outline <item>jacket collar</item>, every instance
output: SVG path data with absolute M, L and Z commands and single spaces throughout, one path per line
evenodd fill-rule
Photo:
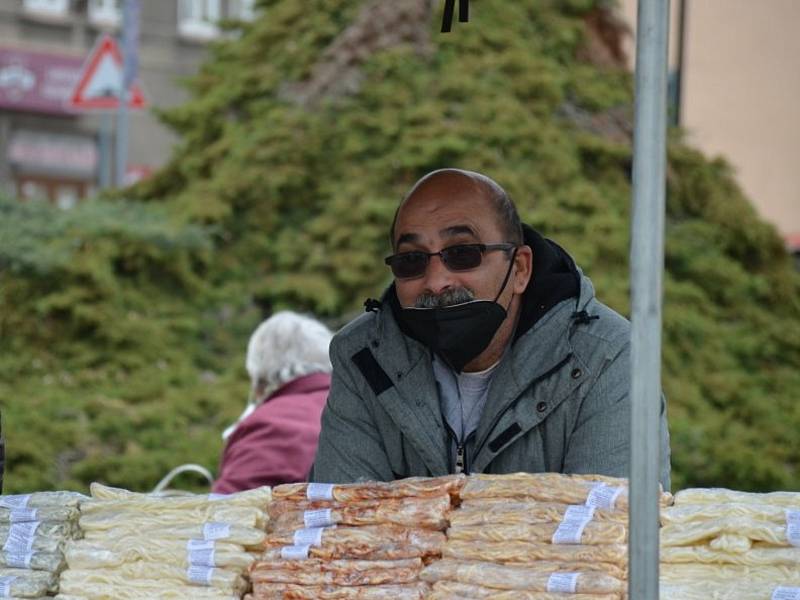
M 265 402 L 277 396 L 281 396 L 297 394 L 305 394 L 329 389 L 331 382 L 331 375 L 327 373 L 318 372 L 296 378 L 285 384 L 266 397 L 262 402 Z

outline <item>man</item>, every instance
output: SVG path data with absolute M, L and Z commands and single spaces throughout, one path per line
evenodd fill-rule
M 515 206 L 499 184 L 479 173 L 445 168 L 421 178 L 401 203 L 390 234 L 394 252 L 386 261 L 396 278 L 379 302 L 367 301 L 368 312 L 345 327 L 331 342 L 333 377 L 329 400 L 323 413 L 321 435 L 312 476 L 313 481 L 338 483 L 367 479 L 388 480 L 411 476 L 435 476 L 455 472 L 560 472 L 628 476 L 630 443 L 629 356 L 629 322 L 595 299 L 592 285 L 562 248 L 520 223 Z M 669 441 L 663 400 L 661 424 L 661 483 L 669 489 Z

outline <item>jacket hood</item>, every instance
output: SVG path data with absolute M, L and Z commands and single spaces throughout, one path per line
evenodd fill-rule
M 534 326 L 554 306 L 567 299 L 579 296 L 581 279 L 581 274 L 570 255 L 556 243 L 544 237 L 527 224 L 523 224 L 523 243 L 531 247 L 533 256 L 532 277 L 523 295 L 521 311 L 514 341 Z M 385 291 L 380 302 L 369 300 L 365 303 L 367 310 L 375 309 L 382 305 L 388 305 L 391 309 L 396 321 L 405 335 L 414 337 L 399 317 L 401 308 L 396 292 L 394 282 Z

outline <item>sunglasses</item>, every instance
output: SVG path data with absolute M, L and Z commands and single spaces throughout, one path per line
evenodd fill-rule
M 465 244 L 449 246 L 438 252 L 429 253 L 421 251 L 412 251 L 395 254 L 385 258 L 385 264 L 391 267 L 392 272 L 395 277 L 401 279 L 408 279 L 422 276 L 425 272 L 432 256 L 438 256 L 449 271 L 464 271 L 477 268 L 482 262 L 484 253 L 491 251 L 502 250 L 507 252 L 513 250 L 516 246 L 510 243 L 499 243 L 497 244 Z

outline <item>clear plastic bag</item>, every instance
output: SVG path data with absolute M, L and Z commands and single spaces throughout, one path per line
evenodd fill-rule
M 446 494 L 456 496 L 466 480 L 463 475 L 449 475 L 440 477 L 432 478 L 415 477 L 386 482 L 368 482 L 348 484 L 338 484 L 327 487 L 328 500 L 344 503 L 407 497 L 422 497 L 439 496 Z M 311 490 L 321 488 L 320 484 L 296 483 L 277 486 L 273 489 L 273 499 L 278 500 L 289 500 L 293 501 L 312 500 L 309 486 L 313 486 Z
M 486 542 L 479 544 L 469 541 L 449 540 L 442 551 L 443 557 L 465 560 L 485 561 L 499 563 L 532 563 L 536 561 L 580 562 L 593 562 L 623 565 L 627 564 L 628 549 L 626 545 L 607 545 L 601 546 L 530 543 L 518 541 L 500 542 Z
M 503 590 L 518 590 L 546 592 L 552 573 L 544 571 L 533 565 L 515 566 L 490 563 L 443 560 L 429 564 L 420 575 L 420 579 L 429 583 L 435 583 L 439 581 L 453 581 Z M 626 582 L 602 572 L 590 571 L 579 572 L 571 569 L 565 572 L 579 573 L 576 584 L 575 593 L 609 594 L 622 593 L 627 589 Z
M 429 589 L 426 583 L 415 583 L 413 584 L 365 586 L 304 586 L 292 584 L 273 584 L 260 586 L 257 592 L 247 597 L 253 600 L 422 600 L 427 597 Z
M 747 552 L 743 554 L 714 550 L 707 546 L 682 546 L 678 547 L 662 547 L 660 553 L 661 563 L 704 563 L 731 564 L 749 566 L 771 566 L 778 565 L 795 566 L 800 565 L 800 548 L 787 548 L 754 546 Z
M 200 589 L 207 587 L 229 595 L 241 595 L 247 588 L 247 583 L 238 572 L 217 568 L 204 570 L 207 582 L 203 584 L 190 580 L 188 569 L 155 563 L 142 561 L 126 564 L 114 569 L 68 569 L 61 574 L 60 592 L 64 593 L 80 595 L 94 585 L 108 586 L 118 590 L 120 594 L 127 589 L 150 588 L 160 585 L 165 588 L 170 587 L 191 586 L 186 590 L 187 597 L 191 597 L 196 585 Z
M 166 506 L 160 507 L 149 505 L 146 511 L 129 506 L 123 507 L 113 501 L 95 504 L 90 512 L 81 515 L 79 523 L 88 538 L 93 531 L 108 531 L 129 528 L 133 522 L 138 528 L 149 530 L 181 525 L 196 525 L 211 522 L 226 522 L 262 529 L 266 527 L 267 517 L 264 511 L 251 507 L 243 507 L 211 504 L 195 509 L 176 509 Z
M 798 509 L 800 505 L 800 492 L 790 492 L 782 491 L 767 493 L 757 493 L 737 491 L 724 488 L 689 488 L 676 493 L 674 499 L 674 505 L 679 506 L 690 504 L 713 504 L 722 507 L 729 504 L 748 504 L 767 505 Z
M 103 544 L 84 540 L 70 543 L 66 548 L 65 557 L 70 568 L 79 569 L 116 568 L 128 563 L 139 561 L 156 562 L 186 568 L 190 563 L 190 555 L 187 549 L 187 542 L 183 540 L 167 540 L 155 538 L 126 538 L 108 540 Z M 240 571 L 246 570 L 254 561 L 254 556 L 246 552 L 238 545 L 221 542 L 205 542 L 214 549 L 203 553 L 203 558 L 209 561 L 201 563 L 208 566 Z
M 490 524 L 473 527 L 452 526 L 448 531 L 448 538 L 452 540 L 501 542 L 519 540 L 540 543 L 550 543 L 561 523 L 556 523 L 516 524 Z M 623 524 L 606 522 L 592 522 L 587 523 L 581 534 L 580 543 L 587 545 L 620 544 L 627 544 L 627 529 Z
M 566 600 L 605 600 L 619 600 L 621 594 L 571 594 L 567 595 L 560 593 L 536 592 L 522 590 L 504 591 L 482 586 L 448 581 L 440 581 L 433 585 L 432 591 L 425 599 L 430 600 L 470 600 L 477 599 L 500 600 Z
M 170 507 L 174 509 L 192 509 L 205 506 L 209 503 L 217 503 L 232 506 L 250 507 L 262 509 L 271 501 L 272 493 L 270 486 L 264 486 L 231 494 L 219 494 L 199 495 L 193 494 L 177 495 L 145 494 L 103 485 L 95 482 L 90 485 L 90 492 L 93 500 L 110 501 L 115 501 L 123 505 L 135 506 L 144 511 L 151 507 Z M 94 505 L 90 500 L 89 505 Z M 85 510 L 82 504 L 81 510 Z
M 39 570 L 53 573 L 58 572 L 65 566 L 63 554 L 59 552 L 32 552 L 23 554 L 0 551 L 0 567 Z
M 240 545 L 247 548 L 258 549 L 262 548 L 267 534 L 261 529 L 230 522 L 192 523 L 180 523 L 155 527 L 149 525 L 150 519 L 145 524 L 129 522 L 109 530 L 88 530 L 85 537 L 88 540 L 99 541 L 106 540 L 110 533 L 115 538 L 127 538 L 134 537 L 182 540 L 195 539 L 208 539 Z
M 407 558 L 436 556 L 440 555 L 446 539 L 443 532 L 424 529 L 414 529 L 388 525 L 357 527 L 330 527 L 318 531 L 320 544 L 310 549 L 310 556 L 315 558 L 338 559 L 391 560 Z M 273 560 L 280 558 L 280 547 L 295 545 L 296 537 L 294 532 L 269 534 L 264 544 L 265 548 L 264 559 Z
M 420 559 L 410 559 L 391 561 L 330 560 L 309 559 L 292 561 L 259 561 L 251 567 L 250 578 L 254 585 L 254 590 L 269 589 L 263 584 L 281 583 L 307 585 L 343 585 L 341 586 L 400 584 L 417 582 L 423 563 Z
M 449 514 L 451 527 L 464 526 L 476 526 L 488 524 L 527 524 L 560 522 L 563 518 L 566 510 L 571 505 L 560 503 L 549 503 L 534 501 L 512 501 L 506 498 L 499 499 L 486 499 L 464 500 L 458 509 Z M 612 522 L 626 525 L 628 521 L 627 512 L 597 509 L 594 512 L 593 521 L 602 522 Z
M 450 510 L 450 497 L 446 495 L 435 497 L 395 499 L 380 501 L 369 501 L 346 504 L 337 503 L 336 507 L 322 510 L 331 510 L 327 524 L 356 526 L 390 524 L 408 527 L 425 528 L 443 530 L 447 527 Z M 290 510 L 272 516 L 268 529 L 273 532 L 291 532 L 308 526 L 305 510 Z
M 762 542 L 777 546 L 787 547 L 792 545 L 787 536 L 787 527 L 785 519 L 783 525 L 746 517 L 721 517 L 703 521 L 699 521 L 666 525 L 660 529 L 660 538 L 662 546 L 679 546 L 698 545 L 725 534 L 738 535 L 756 542 Z

